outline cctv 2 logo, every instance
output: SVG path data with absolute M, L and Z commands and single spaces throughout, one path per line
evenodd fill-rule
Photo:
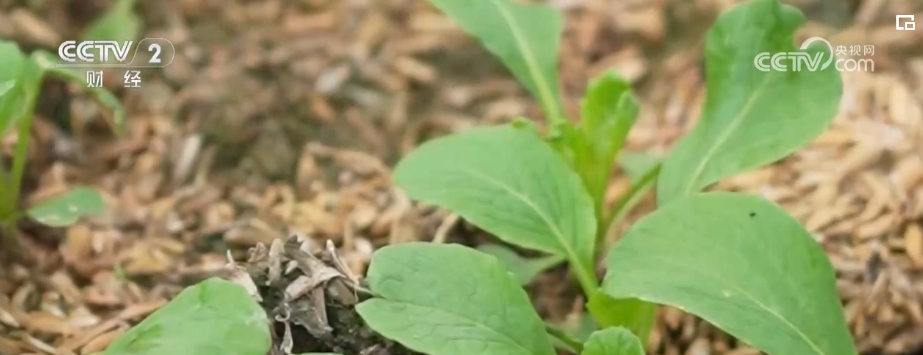
M 96 40 L 92 41 L 65 41 L 58 48 L 58 56 L 65 62 L 57 66 L 70 67 L 120 67 L 143 68 L 162 68 L 172 63 L 175 56 L 175 48 L 171 42 L 163 38 L 146 38 L 138 42 L 131 60 L 127 62 L 133 41 Z M 140 51 L 146 51 L 146 55 L 138 56 Z M 109 61 L 113 58 L 115 62 Z

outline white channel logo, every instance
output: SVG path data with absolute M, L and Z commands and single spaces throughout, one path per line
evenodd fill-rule
M 914 15 L 896 15 L 896 30 L 915 30 Z M 903 19 L 906 21 L 901 21 Z
M 818 71 L 827 69 L 832 63 L 838 71 L 874 71 L 874 61 L 870 59 L 838 58 L 834 61 L 834 48 L 828 41 L 820 37 L 810 37 L 799 48 L 803 51 L 795 52 L 783 52 L 773 54 L 769 52 L 763 52 L 758 54 L 754 59 L 754 66 L 759 70 L 764 72 L 775 71 Z M 825 60 L 825 52 L 819 51 L 812 54 L 804 51 L 814 42 L 822 42 L 827 45 L 829 54 Z
M 164 38 L 144 38 L 135 45 L 135 41 L 117 41 L 109 40 L 77 41 L 71 40 L 61 43 L 58 48 L 59 58 L 65 63 L 55 63 L 59 67 L 86 68 L 90 69 L 109 68 L 163 68 L 169 65 L 175 57 L 175 48 L 171 42 Z

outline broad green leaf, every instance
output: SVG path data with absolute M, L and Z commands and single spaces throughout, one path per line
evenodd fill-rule
M 141 28 L 141 18 L 133 11 L 137 0 L 116 0 L 109 9 L 98 18 L 94 20 L 84 32 L 82 39 L 88 40 L 135 41 L 139 35 Z
M 243 287 L 232 282 L 218 278 L 211 278 L 185 289 L 170 302 L 149 316 L 143 321 L 115 340 L 105 351 L 103 355 L 266 355 L 271 347 L 270 326 L 265 312 Z
M 581 355 L 645 355 L 644 349 L 640 339 L 627 329 L 618 327 L 614 327 L 601 330 L 594 332 L 585 343 Z
M 584 287 L 596 287 L 592 272 L 595 226 L 593 205 L 579 178 L 556 152 L 539 137 L 529 130 L 503 126 L 474 128 L 455 135 L 439 138 L 426 142 L 399 162 L 393 175 L 394 182 L 411 198 L 448 209 L 508 243 L 568 258 Z
M 87 215 L 95 215 L 100 213 L 104 206 L 103 200 L 97 191 L 86 187 L 77 187 L 61 195 L 54 197 L 28 209 L 27 214 L 40 223 L 50 226 L 57 227 L 69 225 L 75 222 L 81 217 Z
M 635 298 L 676 307 L 694 314 L 770 355 L 853 355 L 858 354 L 847 328 L 835 285 L 835 273 L 822 248 L 800 224 L 779 207 L 756 196 L 727 193 L 708 193 L 686 196 L 662 207 L 633 226 L 612 250 L 607 260 L 608 272 L 602 286 L 603 291 L 616 298 Z
M 543 322 L 533 309 L 527 294 L 496 258 L 460 245 L 421 243 L 407 243 L 383 247 L 373 255 L 367 277 L 371 290 L 377 297 L 363 302 L 357 306 L 358 313 L 372 329 L 416 351 L 432 355 L 476 354 L 481 355 L 555 355 L 554 350 L 546 334 Z
M 16 84 L 17 80 L 13 79 L 10 79 L 3 82 L 0 82 L 0 97 L 4 96 L 4 95 L 12 89 Z
M 21 69 L 27 59 L 16 42 L 5 40 L 0 40 L 0 61 L 3 65 L 0 68 L 0 82 L 6 82 L 12 80 L 17 80 L 20 76 Z
M 517 279 L 521 285 L 525 285 L 532 281 L 538 274 L 566 260 L 562 257 L 557 255 L 552 255 L 530 258 L 522 257 L 514 251 L 504 246 L 496 244 L 482 244 L 477 247 L 477 250 L 491 255 L 497 258 Z
M 575 168 L 580 174 L 590 195 L 596 201 L 598 213 L 603 210 L 602 203 L 617 154 L 624 144 L 630 130 L 636 120 L 639 108 L 638 103 L 631 92 L 630 83 L 611 70 L 590 81 L 586 94 L 581 105 L 582 122 L 578 130 L 581 137 L 572 140 L 575 152 Z
M 719 17 L 709 32 L 706 43 L 707 75 L 707 95 L 698 125 L 677 144 L 666 159 L 657 186 L 658 204 L 662 205 L 681 196 L 694 193 L 728 176 L 777 161 L 813 140 L 826 128 L 836 114 L 842 90 L 840 75 L 833 64 L 819 72 L 806 69 L 764 72 L 757 69 L 754 62 L 758 54 L 765 52 L 772 54 L 798 51 L 793 42 L 793 32 L 805 19 L 797 9 L 774 0 L 754 0 L 736 6 Z M 804 51 L 809 55 L 831 58 L 830 49 L 816 43 Z
M 114 131 L 118 134 L 124 133 L 126 117 L 126 112 L 123 106 L 117 97 L 102 87 L 88 87 L 86 77 L 80 74 L 75 70 L 63 67 L 56 67 L 54 55 L 44 51 L 35 51 L 32 55 L 35 61 L 46 73 L 50 73 L 61 78 L 71 82 L 78 83 L 81 88 L 84 88 L 90 92 L 98 103 L 112 112 L 112 118 L 114 122 Z
M 562 16 L 558 11 L 544 6 L 518 3 L 507 0 L 429 0 L 429 2 L 443 12 L 463 29 L 478 39 L 486 49 L 499 58 L 520 82 L 540 101 L 546 116 L 551 122 L 562 121 L 563 110 L 559 92 L 558 63 L 558 55 L 563 24 Z

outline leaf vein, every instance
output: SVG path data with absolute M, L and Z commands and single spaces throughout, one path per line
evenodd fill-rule
M 771 315 L 776 318 L 793 331 L 819 355 L 828 355 L 804 333 L 780 314 L 774 309 L 766 305 L 753 295 L 738 285 L 728 281 L 719 275 L 714 274 L 689 264 L 681 264 L 669 258 L 655 255 L 651 255 L 650 257 L 660 260 L 664 264 L 671 265 L 684 270 L 695 272 L 703 276 L 714 280 L 718 283 L 733 289 L 748 299 L 759 308 L 767 312 Z M 642 296 L 640 295 L 631 295 L 634 296 Z
M 480 172 L 468 169 L 461 169 L 465 172 L 472 176 L 480 179 L 499 188 L 503 191 L 522 202 L 535 212 L 542 220 L 552 233 L 570 259 L 576 262 L 580 261 L 576 253 L 567 242 L 564 234 L 538 206 L 528 197 L 522 194 L 500 181 Z
M 733 119 L 729 127 L 716 139 L 714 144 L 711 146 L 697 166 L 689 180 L 687 186 L 681 191 L 682 195 L 687 195 L 693 190 L 708 163 L 714 155 L 740 126 L 746 116 L 755 104 L 757 98 L 766 86 L 769 80 L 762 81 L 759 87 L 757 87 L 744 106 Z
M 548 83 L 535 63 L 535 59 L 534 54 L 531 48 L 526 42 L 524 36 L 515 19 L 509 11 L 500 0 L 490 0 L 491 3 L 506 21 L 514 38 L 516 43 L 523 55 L 530 74 L 535 82 L 541 101 L 543 101 L 549 112 L 546 113 L 552 118 L 557 117 L 560 110 L 555 100 Z

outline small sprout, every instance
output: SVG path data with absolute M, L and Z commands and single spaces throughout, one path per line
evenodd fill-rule
M 0 39 L 0 137 L 13 128 L 17 130 L 17 140 L 10 166 L 0 165 L 0 226 L 7 227 L 6 232 L 16 233 L 13 227 L 24 214 L 19 209 L 20 195 L 30 141 L 34 108 L 44 77 L 49 74 L 62 77 L 67 81 L 85 83 L 85 79 L 68 69 L 56 67 L 53 55 L 44 51 L 36 51 L 27 56 L 15 42 Z M 55 227 L 65 226 L 75 222 L 82 216 L 100 213 L 103 206 L 101 197 L 93 190 L 86 188 L 79 188 L 64 195 L 42 203 L 26 211 L 25 214 L 30 216 L 40 223 Z M 124 123 L 124 108 L 114 96 L 103 88 L 93 88 L 93 93 L 102 104 L 115 112 L 116 127 L 120 129 Z

